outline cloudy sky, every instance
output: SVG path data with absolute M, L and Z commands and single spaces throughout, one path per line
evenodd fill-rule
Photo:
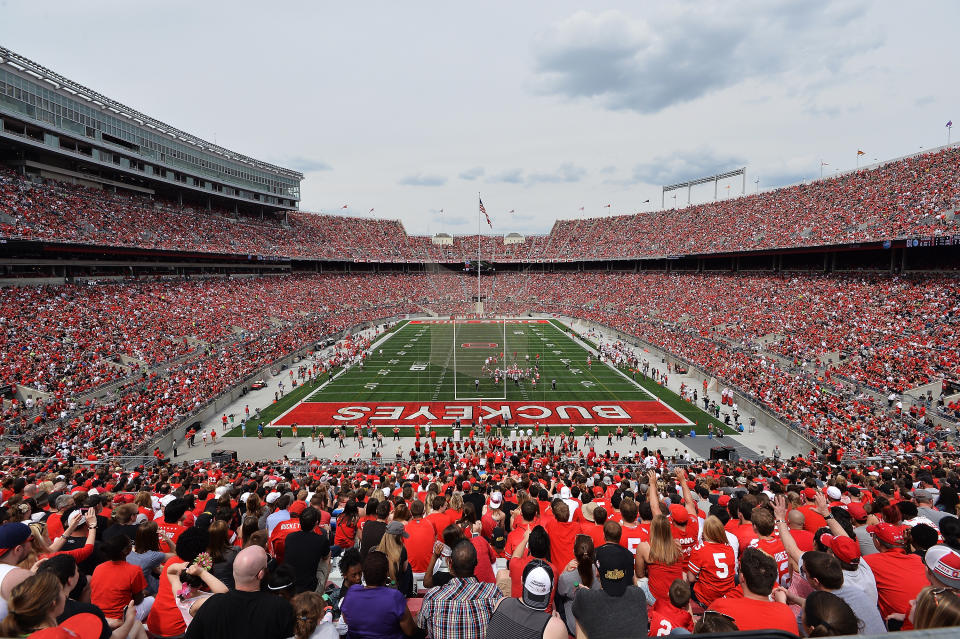
M 476 232 L 478 191 L 498 232 L 546 233 L 557 218 L 628 213 L 659 208 L 663 185 L 746 166 L 749 192 L 817 177 L 823 160 L 825 173 L 855 168 L 858 147 L 866 164 L 945 144 L 947 120 L 960 118 L 956 41 L 960 4 L 955 2 L 817 1 L 630 2 L 504 1 L 470 2 L 222 2 L 87 0 L 82 2 L 0 0 L 0 44 L 121 102 L 228 148 L 304 172 L 301 209 L 348 213 L 401 219 L 410 233 Z M 693 202 L 713 199 L 713 185 L 694 188 Z M 720 185 L 720 197 L 739 194 L 740 178 Z

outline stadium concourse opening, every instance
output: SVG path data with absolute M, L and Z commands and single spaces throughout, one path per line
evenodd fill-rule
M 369 423 L 389 427 L 480 425 L 485 423 L 521 426 L 599 426 L 608 428 L 650 425 L 701 428 L 699 423 L 682 414 L 637 382 L 630 371 L 621 371 L 601 361 L 560 322 L 543 319 L 471 320 L 412 320 L 373 345 L 362 365 L 351 367 L 274 421 L 274 426 L 350 427 Z

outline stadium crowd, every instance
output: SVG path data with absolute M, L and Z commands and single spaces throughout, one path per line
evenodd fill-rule
M 285 356 L 363 322 L 420 311 L 414 300 L 422 302 L 460 294 L 460 278 L 452 275 L 413 276 L 397 275 L 324 275 L 96 284 L 0 290 L 1 321 L 6 327 L 1 370 L 7 383 L 41 391 L 36 399 L 3 401 L 3 430 L 24 434 L 19 450 L 24 454 L 89 456 L 120 455 L 140 450 L 152 437 L 163 433 L 240 381 Z M 91 369 L 79 365 L 88 357 L 114 362 L 122 355 L 143 359 L 126 370 L 116 389 L 99 400 L 83 393 L 95 387 Z M 101 385 L 119 377 L 100 377 Z M 34 316 L 50 319 L 35 323 Z
M 960 625 L 960 532 L 957 454 L 930 452 L 843 465 L 817 455 L 771 460 L 680 464 L 652 449 L 627 460 L 554 452 L 536 445 L 508 446 L 498 439 L 469 440 L 440 453 L 387 463 L 192 462 L 125 469 L 107 464 L 74 467 L 57 460 L 3 462 L 0 540 L 0 632 L 6 636 L 46 636 L 44 629 L 60 628 L 84 637 L 358 637 L 502 638 L 529 637 L 639 637 L 772 629 L 799 636 L 833 636 Z
M 943 431 L 928 418 L 928 412 L 956 421 L 957 401 L 937 407 L 932 394 L 905 398 L 904 393 L 939 377 L 960 378 L 960 355 L 955 347 L 960 305 L 954 278 L 930 277 L 694 274 L 582 272 L 576 273 L 505 274 L 483 279 L 491 313 L 542 310 L 594 321 L 639 338 L 689 362 L 736 389 L 822 443 L 829 441 L 851 452 L 880 454 L 941 446 Z M 24 432 L 35 427 L 44 435 L 24 442 L 23 452 L 48 454 L 66 448 L 84 456 L 101 441 L 104 455 L 130 452 L 257 370 L 325 335 L 335 334 L 359 322 L 432 308 L 439 313 L 467 314 L 473 281 L 454 273 L 370 274 L 279 275 L 274 277 L 116 283 L 0 290 L 4 382 L 44 392 L 32 405 L 8 401 L 1 406 L 4 428 Z M 109 382 L 120 384 L 106 400 L 95 401 L 83 393 Z M 103 374 L 98 365 L 114 368 Z
M 850 243 L 958 233 L 955 210 L 960 202 L 960 148 L 951 147 L 831 178 L 754 195 L 676 209 L 630 215 L 558 221 L 548 236 L 531 236 L 507 245 L 503 236 L 481 236 L 483 259 L 502 261 L 549 261 L 651 257 Z M 141 197 L 57 182 L 35 183 L 7 170 L 0 172 L 0 237 L 139 248 L 301 258 L 373 261 L 425 261 L 458 262 L 475 259 L 477 236 L 454 237 L 451 245 L 435 245 L 429 237 L 408 236 L 399 221 L 296 212 L 258 218 L 222 210 L 201 210 Z

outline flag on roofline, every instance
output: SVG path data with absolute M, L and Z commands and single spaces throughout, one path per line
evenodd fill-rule
M 863 155 L 865 155 L 865 152 L 859 149 L 858 148 L 857 154 L 858 156 Z
M 946 127 L 949 128 L 953 126 L 952 120 L 950 120 L 946 123 Z
M 580 211 L 584 211 L 584 207 L 582 205 L 579 209 Z
M 373 208 L 372 207 L 369 211 L 369 213 L 373 213 L 375 209 Z
M 490 219 L 486 211 L 481 199 L 479 199 L 479 210 L 484 216 L 489 227 L 492 229 L 492 224 Z
M 509 212 L 509 214 L 514 214 L 515 212 L 515 210 L 511 209 Z
M 342 206 L 341 209 L 347 209 L 348 207 L 348 205 L 346 204 Z
M 439 211 L 439 212 L 441 215 L 444 211 L 445 210 L 441 208 Z
M 610 204 L 606 204 L 604 208 L 610 208 L 613 206 Z

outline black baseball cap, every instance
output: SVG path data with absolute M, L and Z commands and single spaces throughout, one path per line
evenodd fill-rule
M 605 544 L 596 550 L 597 564 L 602 589 L 611 596 L 618 597 L 623 595 L 627 587 L 633 583 L 632 577 L 634 572 L 635 559 L 633 554 L 625 548 L 616 544 Z

